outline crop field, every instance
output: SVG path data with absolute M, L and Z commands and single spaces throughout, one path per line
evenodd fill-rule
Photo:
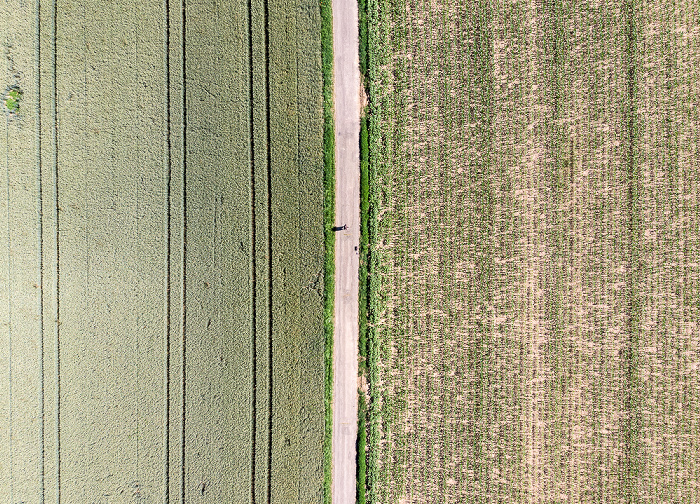
M 367 465 L 367 501 L 374 504 L 443 503 L 694 503 L 700 501 L 700 11 L 695 1 L 640 1 L 368 0 L 369 54 L 369 313 L 368 336 L 369 409 Z
M 0 501 L 10 503 L 323 503 L 324 494 L 324 343 L 324 115 L 320 9 L 317 1 L 216 0 L 10 1 L 0 7 L 1 77 L 0 186 Z

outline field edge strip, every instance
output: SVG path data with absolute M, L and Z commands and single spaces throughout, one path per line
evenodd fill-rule
M 255 153 L 254 114 L 253 106 L 254 100 L 254 87 L 253 78 L 254 74 L 253 53 L 253 9 L 252 0 L 248 0 L 248 45 L 249 75 L 249 130 L 250 200 L 251 213 L 249 222 L 251 239 L 250 248 L 250 254 L 251 306 L 251 428 L 250 477 L 250 504 L 255 504 L 256 500 L 255 496 L 256 464 L 257 412 L 256 408 L 257 402 L 257 312 L 256 307 L 257 297 L 256 268 L 256 214 Z
M 335 217 L 335 148 L 333 82 L 333 31 L 332 0 L 320 0 L 322 68 L 323 80 L 323 132 L 324 196 L 323 201 L 324 223 L 324 332 L 325 336 L 324 355 L 324 387 L 325 425 L 323 446 L 324 472 L 323 492 L 324 504 L 331 504 L 332 466 L 332 410 L 333 376 L 334 311 L 335 253 L 335 237 L 332 230 Z
M 369 237 L 368 233 L 369 219 L 369 158 L 368 119 L 365 106 L 360 111 L 359 157 L 360 165 L 360 227 L 358 289 L 358 342 L 359 346 L 358 351 L 359 360 L 358 365 L 359 375 L 367 381 L 368 370 L 367 353 L 367 340 L 369 303 L 368 278 L 369 273 L 368 254 Z M 367 476 L 367 443 L 368 399 L 365 395 L 365 391 L 361 389 L 358 393 L 358 431 L 356 446 L 356 486 L 357 504 L 366 504 Z M 358 51 L 359 55 L 361 84 L 363 92 L 367 95 L 368 77 L 368 25 L 367 0 L 358 0 Z
M 171 384 L 170 380 L 171 368 L 171 298 L 172 234 L 171 230 L 172 210 L 172 138 L 170 103 L 171 96 L 170 91 L 171 84 L 170 51 L 170 0 L 163 0 L 164 18 L 164 40 L 165 108 L 166 129 L 164 171 L 166 220 L 165 229 L 166 242 L 165 281 L 165 311 L 164 366 L 165 370 L 164 385 L 164 426 L 163 452 L 164 456 L 164 476 L 163 488 L 165 504 L 170 504 L 170 427 L 171 405 Z
M 366 127 L 367 149 L 364 153 L 362 148 L 363 132 L 361 128 L 360 139 L 361 178 L 363 169 L 367 170 L 366 216 L 360 211 L 362 222 L 367 222 L 366 237 L 360 236 L 361 247 L 366 240 L 366 285 L 360 284 L 359 291 L 366 291 L 365 342 L 366 361 L 364 367 L 366 372 L 369 397 L 365 426 L 366 442 L 365 465 L 365 500 L 371 503 L 377 502 L 377 471 L 380 413 L 378 382 L 378 349 L 375 323 L 380 309 L 378 295 L 379 281 L 378 272 L 379 264 L 376 252 L 379 205 L 380 198 L 377 183 L 382 158 L 381 129 L 382 112 L 381 107 L 381 91 L 378 87 L 378 80 L 381 76 L 382 65 L 386 62 L 388 55 L 379 41 L 382 34 L 386 35 L 387 27 L 383 18 L 382 5 L 379 0 L 358 0 L 366 4 L 360 18 L 361 26 L 365 25 L 367 30 L 359 32 L 360 51 L 364 47 L 366 54 L 360 54 L 361 65 L 365 68 L 364 83 L 367 89 L 368 101 L 365 120 L 360 125 Z M 360 199 L 362 207 L 364 196 L 361 191 Z M 362 160 L 362 155 L 366 155 L 366 164 Z

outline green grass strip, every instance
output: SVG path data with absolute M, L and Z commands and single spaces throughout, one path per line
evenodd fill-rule
M 379 346 L 377 341 L 375 324 L 379 308 L 379 281 L 381 276 L 378 270 L 379 265 L 375 248 L 378 238 L 378 214 L 380 197 L 378 180 L 386 146 L 382 142 L 382 126 L 381 90 L 377 85 L 377 81 L 381 81 L 382 64 L 386 62 L 388 53 L 383 35 L 388 35 L 386 20 L 379 0 L 361 0 L 365 5 L 364 26 L 367 39 L 365 59 L 366 63 L 365 84 L 368 90 L 369 102 L 364 123 L 367 131 L 368 147 L 366 154 L 366 164 L 361 164 L 361 169 L 367 167 L 366 187 L 367 192 L 366 231 L 366 285 L 360 288 L 367 294 L 367 306 L 365 338 L 367 379 L 370 399 L 367 409 L 368 427 L 366 461 L 366 501 L 373 503 L 377 502 L 378 472 L 377 460 L 381 418 L 379 405 L 378 370 Z M 363 135 L 361 130 L 361 150 Z
M 367 76 L 368 62 L 368 34 L 367 11 L 367 0 L 358 0 L 359 42 L 359 58 L 360 70 L 363 76 Z
M 335 238 L 332 229 L 335 217 L 335 154 L 333 84 L 333 24 L 331 0 L 320 0 L 323 86 L 324 132 L 324 233 L 325 255 L 324 280 L 325 380 L 324 387 L 325 409 L 324 464 L 324 504 L 331 504 L 332 462 L 332 414 L 334 314 Z
M 368 117 L 361 117 L 360 134 L 360 227 L 359 260 L 359 370 L 360 374 L 367 376 L 368 372 L 367 363 L 368 350 L 367 343 L 369 296 L 368 270 L 369 232 L 369 150 Z M 367 437 L 366 426 L 368 410 L 363 391 L 359 391 L 356 481 L 357 487 L 357 504 L 365 504 L 366 498 L 367 473 L 366 468 L 367 457 L 366 448 Z M 368 23 L 367 0 L 358 0 L 359 44 L 358 50 L 362 81 L 367 87 L 368 58 Z
M 367 118 L 362 116 L 360 135 L 360 218 L 359 297 L 359 353 L 360 357 L 359 368 L 360 372 L 364 374 L 367 368 L 366 360 L 367 356 L 368 291 L 368 248 L 369 238 L 368 234 L 369 206 L 369 152 Z
M 366 419 L 367 409 L 365 401 L 364 393 L 360 392 L 359 396 L 358 409 L 359 413 L 358 424 L 357 451 L 357 504 L 366 504 L 366 445 Z
M 381 26 L 370 23 L 370 18 L 377 22 L 381 16 L 377 0 L 358 0 L 359 24 L 359 58 L 363 84 L 367 93 L 369 102 L 361 119 L 360 132 L 360 248 L 359 293 L 359 336 L 360 372 L 366 377 L 369 390 L 369 404 L 365 399 L 365 391 L 360 391 L 358 410 L 357 475 L 357 503 L 376 502 L 377 452 L 379 437 L 379 422 L 377 378 L 378 349 L 374 325 L 378 310 L 378 267 L 376 255 L 372 251 L 377 241 L 377 229 L 379 202 L 377 175 L 379 150 L 371 151 L 370 146 L 379 146 L 381 114 L 372 78 L 384 59 L 380 43 L 370 44 L 371 39 L 378 41 Z
M 368 309 L 368 243 L 369 239 L 368 232 L 369 210 L 369 158 L 367 120 L 364 116 L 361 120 L 360 141 L 360 250 L 359 283 L 359 371 L 361 375 L 367 375 L 367 343 Z M 356 474 L 357 482 L 357 504 L 365 504 L 366 476 L 366 423 L 368 410 L 364 397 L 364 391 L 359 390 L 358 417 L 357 464 Z

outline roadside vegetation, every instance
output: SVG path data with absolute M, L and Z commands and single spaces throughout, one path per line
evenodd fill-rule
M 359 258 L 359 302 L 358 306 L 359 320 L 359 363 L 358 368 L 362 383 L 368 383 L 368 337 L 369 315 L 368 276 L 369 246 L 369 156 L 368 116 L 366 107 L 361 111 L 360 128 L 360 229 Z M 369 396 L 366 387 L 361 387 L 358 391 L 359 400 L 358 405 L 358 435 L 356 451 L 357 455 L 357 504 L 365 504 L 366 498 L 366 485 L 367 431 L 366 426 L 369 412 L 368 405 Z M 366 96 L 368 92 L 368 35 L 367 0 L 358 0 L 359 42 L 359 56 L 361 80 Z
M 325 362 L 324 393 L 325 414 L 324 455 L 324 504 L 331 504 L 332 464 L 332 414 L 333 368 L 335 262 L 335 234 L 333 230 L 335 215 L 335 147 L 333 91 L 333 67 L 332 0 L 320 0 L 321 16 L 321 31 L 323 90 L 323 98 L 324 198 L 324 247 L 325 253 L 324 276 L 324 322 L 325 344 L 324 356 Z
M 8 112 L 14 114 L 18 114 L 21 100 L 22 94 L 21 90 L 17 87 L 11 87 L 6 93 L 4 100 L 4 104 Z

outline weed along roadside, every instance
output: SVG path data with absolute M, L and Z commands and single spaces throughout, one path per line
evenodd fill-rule
M 368 358 L 368 333 L 370 320 L 369 301 L 369 262 L 370 258 L 369 243 L 370 238 L 369 233 L 370 212 L 369 201 L 369 136 L 368 132 L 369 110 L 368 104 L 361 102 L 359 146 L 360 174 L 360 227 L 359 260 L 358 313 L 358 328 L 359 382 L 361 386 L 358 390 L 358 424 L 356 481 L 357 489 L 357 504 L 365 504 L 367 484 L 367 452 L 368 446 L 367 441 L 370 397 L 368 385 L 369 381 L 369 371 L 371 363 Z M 368 10 L 367 0 L 358 0 L 358 51 L 362 90 L 362 95 L 366 97 L 368 93 L 369 76 L 368 69 Z
M 325 253 L 324 276 L 324 332 L 325 336 L 324 365 L 324 389 L 325 431 L 323 446 L 324 456 L 324 477 L 323 481 L 324 497 L 324 504 L 331 504 L 332 496 L 332 475 L 333 383 L 333 368 L 335 288 L 335 234 L 333 230 L 335 223 L 335 175 L 335 139 L 333 94 L 333 31 L 332 0 L 320 0 L 323 86 L 323 116 L 324 190 L 324 245 Z

